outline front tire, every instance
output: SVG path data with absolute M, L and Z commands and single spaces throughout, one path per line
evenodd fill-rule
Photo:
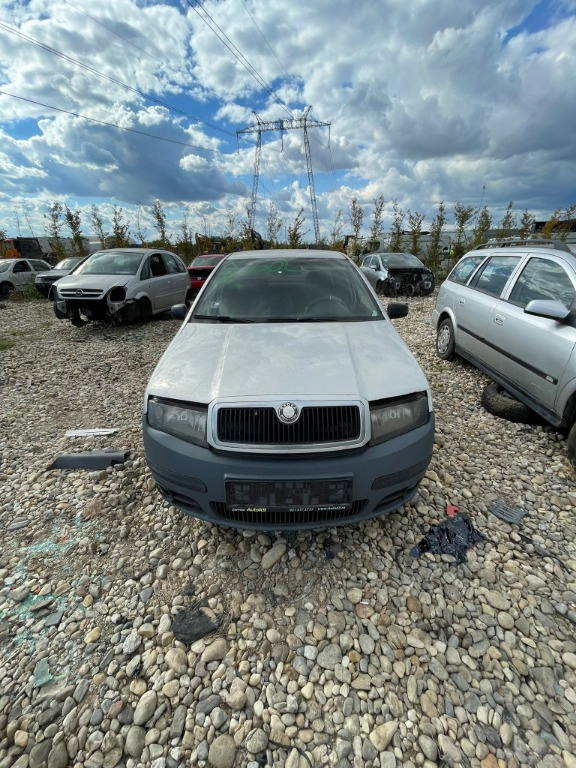
M 454 328 L 452 322 L 449 318 L 445 318 L 438 327 L 436 341 L 436 350 L 437 354 L 441 359 L 449 361 L 453 359 L 455 355 L 455 343 Z
M 4 282 L 0 284 L 0 299 L 7 299 L 10 295 L 14 289 L 14 286 L 10 283 Z

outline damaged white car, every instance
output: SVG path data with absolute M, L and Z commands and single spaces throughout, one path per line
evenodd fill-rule
M 54 312 L 59 319 L 69 319 L 73 325 L 81 326 L 90 321 L 110 322 L 143 319 L 168 311 L 175 304 L 185 303 L 191 300 L 190 281 L 184 262 L 175 254 L 163 250 L 139 248 L 119 248 L 95 252 L 54 285 L 48 297 L 54 301 Z

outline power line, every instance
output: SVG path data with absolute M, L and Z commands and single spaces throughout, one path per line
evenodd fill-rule
M 39 106 L 76 117 L 92 122 L 125 131 L 164 141 L 182 146 L 196 149 L 215 154 L 224 154 L 210 148 L 203 147 L 157 135 L 135 129 L 122 126 L 109 122 L 93 118 L 71 111 L 63 109 L 37 101 L 0 90 L 0 94 L 33 104 Z
M 238 61 L 270 96 L 283 107 L 288 114 L 292 117 L 292 112 L 282 99 L 276 94 L 274 90 L 262 77 L 230 39 L 204 7 L 201 0 L 199 0 L 199 4 L 202 10 L 214 25 L 218 29 L 219 33 L 209 24 L 205 17 L 201 15 L 196 6 L 192 5 L 191 0 L 185 0 L 189 6 L 228 49 Z
M 196 116 L 192 115 L 157 98 L 129 85 L 118 79 L 105 74 L 67 55 L 62 52 L 47 45 L 1 22 L 0 23 L 0 28 L 32 44 L 37 46 L 54 55 L 97 76 L 122 87 L 129 91 L 138 95 L 147 100 L 164 107 L 170 111 L 175 112 L 195 122 L 200 123 L 214 130 L 235 138 L 234 134 L 210 123 Z
M 291 77 L 288 72 L 270 45 L 268 41 L 251 13 L 246 5 L 243 0 L 241 0 L 243 6 L 246 12 L 250 17 L 254 25 L 260 34 L 267 46 L 278 63 L 279 63 L 287 77 Z

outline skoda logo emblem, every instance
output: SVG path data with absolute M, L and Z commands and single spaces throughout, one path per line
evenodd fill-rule
M 298 420 L 300 414 L 300 410 L 298 406 L 291 402 L 286 402 L 281 405 L 278 409 L 278 416 L 280 420 L 284 423 L 289 424 L 294 422 Z
M 83 295 L 83 291 L 80 289 L 78 290 L 76 290 L 75 295 L 77 296 L 81 296 Z

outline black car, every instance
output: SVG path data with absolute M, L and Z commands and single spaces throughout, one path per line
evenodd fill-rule
M 55 282 L 61 278 L 69 274 L 72 269 L 84 259 L 81 257 L 70 257 L 64 259 L 57 263 L 55 267 L 50 271 L 38 273 L 35 278 L 35 287 L 42 296 L 48 298 L 50 289 Z
M 375 290 L 387 296 L 398 296 L 429 295 L 434 291 L 435 281 L 433 273 L 415 256 L 409 253 L 373 253 L 366 256 L 362 262 L 361 269 Z

